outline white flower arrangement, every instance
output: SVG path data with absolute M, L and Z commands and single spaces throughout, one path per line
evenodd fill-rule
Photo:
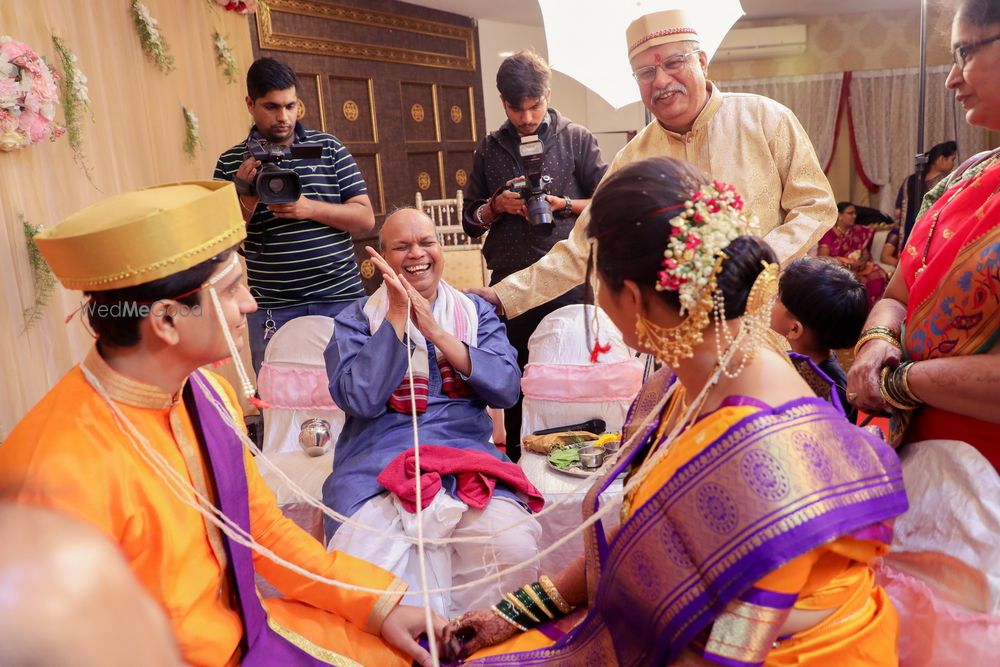
M 55 140 L 65 132 L 64 128 L 55 122 L 56 107 L 59 103 L 58 76 L 42 57 L 27 45 L 5 35 L 0 37 L 0 151 L 7 152 L 16 151 L 46 139 Z
M 220 32 L 216 31 L 213 35 L 213 39 L 216 55 L 216 63 L 223 68 L 224 75 L 230 84 L 236 83 L 237 79 L 236 75 L 239 70 L 238 64 L 227 42 Z
M 703 291 L 709 283 L 715 270 L 718 255 L 738 236 L 757 233 L 759 224 L 756 218 L 743 212 L 743 200 L 732 186 L 717 180 L 693 193 L 692 198 L 684 202 L 684 210 L 669 221 L 671 232 L 656 286 L 657 291 L 678 291 L 682 314 L 689 311 L 701 300 Z
M 68 140 L 76 161 L 84 171 L 88 179 L 92 181 L 92 174 L 84 152 L 81 119 L 82 113 L 90 113 L 90 101 L 86 75 L 77 67 L 77 56 L 68 46 L 63 39 L 53 34 L 52 42 L 62 66 L 63 74 L 60 84 L 60 94 L 64 111 Z
M 194 159 L 198 148 L 203 148 L 203 144 L 200 138 L 200 134 L 198 118 L 191 110 L 184 106 L 181 107 L 185 122 L 185 134 L 184 151 L 190 159 Z
M 152 17 L 147 7 L 138 0 L 131 0 L 130 10 L 134 21 L 143 51 L 155 66 L 165 74 L 171 72 L 175 66 L 173 57 L 170 53 L 169 45 L 165 42 L 158 28 L 158 21 Z

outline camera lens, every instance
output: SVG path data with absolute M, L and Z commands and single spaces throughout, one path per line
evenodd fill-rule
M 285 188 L 285 180 L 282 178 L 272 178 L 267 181 L 267 187 L 270 192 L 274 194 L 280 194 Z

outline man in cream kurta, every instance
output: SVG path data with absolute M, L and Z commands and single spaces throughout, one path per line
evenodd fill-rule
M 725 94 L 707 78 L 708 55 L 699 46 L 695 17 L 673 10 L 646 15 L 628 26 L 629 57 L 644 104 L 656 118 L 615 156 L 607 175 L 631 162 L 658 155 L 688 160 L 714 178 L 733 184 L 746 201 L 747 209 L 758 216 L 765 238 L 783 263 L 805 254 L 834 223 L 837 215 L 834 197 L 807 135 L 791 110 L 766 97 L 743 93 Z M 501 306 L 506 317 L 514 317 L 565 292 L 583 282 L 589 248 L 586 238 L 589 210 L 584 210 L 567 240 L 557 243 L 548 254 L 534 264 L 489 288 L 476 289 L 476 293 Z

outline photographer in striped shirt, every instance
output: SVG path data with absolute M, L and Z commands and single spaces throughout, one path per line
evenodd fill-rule
M 248 144 L 258 140 L 294 150 L 305 146 L 321 150 L 319 158 L 290 157 L 280 161 L 280 167 L 298 174 L 302 194 L 293 202 L 264 204 L 255 193 L 238 195 L 247 226 L 247 237 L 241 251 L 246 260 L 249 287 L 260 308 L 247 316 L 252 360 L 255 371 L 259 371 L 268 339 L 286 322 L 303 315 L 334 316 L 352 301 L 365 295 L 353 249 L 352 234 L 372 231 L 375 221 L 365 182 L 351 154 L 334 135 L 306 129 L 297 121 L 299 83 L 292 68 L 273 58 L 260 58 L 248 70 L 246 104 L 254 122 L 248 137 L 220 155 L 213 177 L 245 185 L 255 183 L 262 163 L 250 153 Z

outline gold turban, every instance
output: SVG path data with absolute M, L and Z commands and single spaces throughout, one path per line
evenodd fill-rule
M 666 10 L 645 15 L 632 22 L 627 28 L 626 37 L 629 51 L 628 56 L 630 60 L 638 54 L 649 48 L 663 44 L 682 41 L 700 41 L 698 32 L 692 17 L 682 10 Z
M 184 271 L 240 243 L 247 235 L 233 184 L 225 181 L 194 181 L 160 185 L 107 198 L 72 215 L 53 228 L 39 233 L 34 240 L 55 275 L 66 288 L 85 291 L 101 291 L 140 285 Z

